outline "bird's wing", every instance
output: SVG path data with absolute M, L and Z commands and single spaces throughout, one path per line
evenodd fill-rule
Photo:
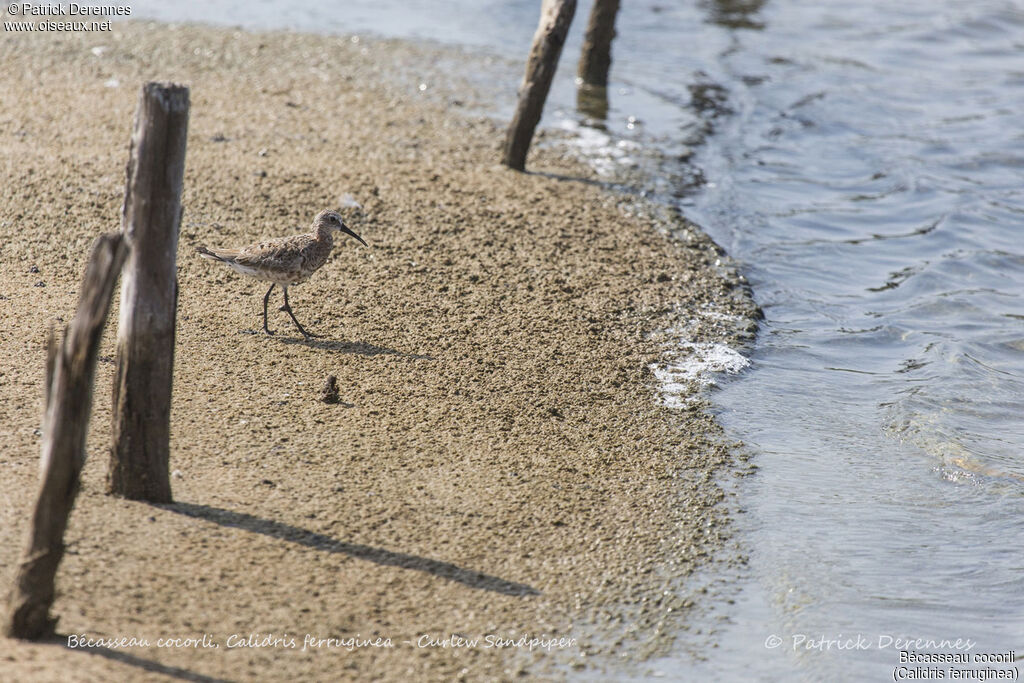
M 309 238 L 303 234 L 290 238 L 265 242 L 252 245 L 235 250 L 231 260 L 244 267 L 253 268 L 268 267 L 284 271 L 297 271 L 301 269 L 304 261 L 303 248 L 309 245 Z

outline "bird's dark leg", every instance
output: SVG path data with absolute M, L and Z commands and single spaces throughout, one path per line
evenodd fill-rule
M 276 284 L 271 284 L 264 298 L 263 307 L 263 329 L 268 335 L 272 335 L 275 333 L 268 328 L 268 318 L 267 314 L 269 298 Z
M 295 324 L 306 339 L 319 336 L 315 334 L 310 333 L 305 330 L 295 317 L 288 301 L 287 286 L 283 286 L 285 305 L 279 310 L 287 312 Z

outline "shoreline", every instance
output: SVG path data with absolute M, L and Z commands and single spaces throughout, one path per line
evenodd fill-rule
M 50 680 L 73 668 L 84 676 L 135 679 L 178 672 L 214 677 L 510 678 L 522 674 L 564 676 L 577 667 L 601 672 L 666 650 L 695 599 L 679 587 L 729 536 L 714 476 L 732 461 L 715 421 L 697 401 L 677 410 L 663 406 L 650 365 L 664 364 L 673 330 L 695 321 L 690 341 L 737 342 L 745 333 L 696 314 L 706 308 L 747 321 L 756 311 L 739 284 L 714 270 L 719 251 L 701 231 L 652 203 L 597 188 L 591 170 L 550 148 L 533 151 L 525 175 L 497 167 L 501 130 L 490 120 L 460 114 L 478 95 L 467 80 L 430 73 L 431 64 L 453 55 L 436 46 L 279 32 L 257 33 L 189 25 L 117 22 L 112 34 L 8 35 L 0 54 L 11 68 L 2 80 L 11 95 L 0 104 L 0 163 L 13 188 L 0 202 L 4 249 L 0 309 L 9 325 L 0 392 L 3 544 L 20 552 L 34 495 L 46 321 L 69 317 L 88 244 L 98 233 L 117 229 L 130 127 L 138 85 L 152 78 L 189 84 L 192 102 L 179 256 L 180 292 L 171 442 L 175 506 L 151 506 L 103 496 L 112 363 L 99 364 L 83 486 L 66 535 L 71 550 L 58 571 L 58 632 L 112 638 L 210 637 L 220 648 L 112 648 L 87 658 L 68 648 L 0 640 L 0 656 L 20 680 Z M 258 334 L 261 286 L 194 258 L 195 244 L 229 247 L 303 230 L 315 213 L 350 195 L 363 207 L 343 212 L 370 249 L 341 244 L 319 274 L 291 294 L 297 316 L 327 338 L 306 344 L 283 328 L 276 339 Z M 304 652 L 296 648 L 226 648 L 227 637 L 253 633 L 283 637 L 390 638 L 396 647 Z M 578 645 L 539 654 L 527 648 L 409 647 L 424 637 L 571 638 Z M 425 71 L 442 83 L 425 94 L 388 74 Z M 341 403 L 324 405 L 316 395 L 327 374 L 337 375 Z M 100 355 L 112 356 L 115 323 L 108 325 Z M 0 563 L 9 578 L 16 551 Z

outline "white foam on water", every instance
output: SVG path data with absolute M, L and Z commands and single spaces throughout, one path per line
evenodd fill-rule
M 707 342 L 697 343 L 683 340 L 679 345 L 679 354 L 673 353 L 669 361 L 663 365 L 655 364 L 650 366 L 661 387 L 661 393 L 664 404 L 673 408 L 684 408 L 696 397 L 697 392 L 715 384 L 720 373 L 736 374 L 750 366 L 750 361 L 740 353 L 724 344 L 716 342 Z
M 557 123 L 556 128 L 572 133 L 572 137 L 564 142 L 567 148 L 588 164 L 601 176 L 611 175 L 618 166 L 634 166 L 637 162 L 629 153 L 639 148 L 638 144 L 629 140 L 615 140 L 606 132 L 592 127 L 581 125 L 576 119 L 564 118 Z

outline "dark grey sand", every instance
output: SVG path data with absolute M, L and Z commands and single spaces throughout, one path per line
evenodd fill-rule
M 464 113 L 476 97 L 467 84 L 436 71 L 460 58 L 433 48 L 332 37 L 118 23 L 113 33 L 4 34 L 0 43 L 0 321 L 0 568 L 6 583 L 23 545 L 37 483 L 44 349 L 48 325 L 71 319 L 88 246 L 99 232 L 118 230 L 128 138 L 139 85 L 147 79 L 174 80 L 191 86 L 192 106 L 180 251 L 180 293 L 171 446 L 175 506 L 159 507 L 104 496 L 116 306 L 103 343 L 82 493 L 72 517 L 58 583 L 59 634 L 148 639 L 151 646 L 81 650 L 0 639 L 0 678 L 7 680 L 168 680 L 194 676 L 249 680 L 472 680 L 561 675 L 572 670 L 643 672 L 643 657 L 665 650 L 685 623 L 693 599 L 685 577 L 706 563 L 726 534 L 715 475 L 731 461 L 717 425 L 696 401 L 683 410 L 663 406 L 651 370 L 675 341 L 665 330 L 689 324 L 708 311 L 749 318 L 754 308 L 714 266 L 716 249 L 697 229 L 646 204 L 602 190 L 587 169 L 552 148 L 531 154 L 529 175 L 496 166 L 503 131 L 491 121 Z M 364 208 L 343 210 L 370 247 L 343 240 L 326 266 L 290 297 L 299 320 L 325 338 L 306 344 L 284 314 L 271 309 L 275 338 L 259 334 L 262 285 L 195 256 L 195 244 L 230 247 L 304 230 L 318 210 L 336 206 L 348 194 Z M 485 647 L 487 634 L 508 638 L 572 638 L 573 645 L 551 651 Z M 302 647 L 306 637 L 390 639 L 394 647 Z M 704 323 L 691 326 L 691 339 L 736 341 L 736 332 Z M 205 636 L 218 648 L 156 647 L 157 639 Z M 482 639 L 476 648 L 418 646 L 454 635 Z M 339 403 L 318 400 L 328 374 L 338 378 Z M 252 634 L 279 639 L 275 646 L 230 648 Z M 414 87 L 421 74 L 432 80 L 426 93 Z

